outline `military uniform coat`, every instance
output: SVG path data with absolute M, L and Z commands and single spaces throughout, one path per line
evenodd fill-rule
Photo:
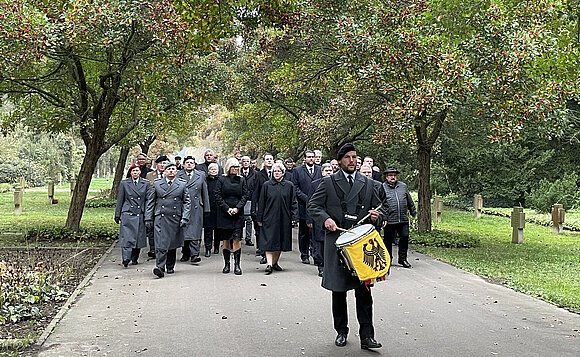
M 175 249 L 183 245 L 183 235 L 182 230 L 179 225 L 182 220 L 186 222 L 190 219 L 190 210 L 191 206 L 189 193 L 185 181 L 175 178 L 170 186 L 165 178 L 155 180 L 153 187 L 150 191 L 148 199 L 145 220 L 150 221 L 154 220 L 154 226 L 155 248 L 163 250 Z
M 143 248 L 147 246 L 147 241 L 145 225 L 145 215 L 146 203 L 150 187 L 149 182 L 141 177 L 137 179 L 137 185 L 135 185 L 132 178 L 122 180 L 120 183 L 115 212 L 115 218 L 120 220 L 120 224 L 119 247 Z
M 217 228 L 222 229 L 232 229 L 241 228 L 245 225 L 244 210 L 244 206 L 248 198 L 248 192 L 246 182 L 243 177 L 235 175 L 229 175 L 227 176 L 220 176 L 216 185 L 216 189 L 215 193 L 216 197 L 216 202 L 218 207 L 217 216 Z M 238 208 L 238 213 L 232 216 L 227 213 L 228 208 Z
M 291 181 L 283 180 L 279 182 L 274 179 L 271 179 L 263 184 L 258 204 L 257 215 L 257 221 L 262 223 L 261 231 L 259 237 L 260 241 L 259 246 L 262 251 L 292 251 L 292 221 L 298 220 L 298 207 L 295 195 L 295 188 Z
M 183 232 L 184 236 L 184 240 L 201 240 L 204 214 L 210 212 L 210 206 L 207 185 L 204 173 L 197 170 L 192 170 L 190 179 L 185 169 L 178 172 L 176 178 L 184 180 L 189 193 L 191 204 L 190 217 L 188 223 Z
M 353 185 L 350 186 L 342 170 L 337 172 L 324 178 L 308 202 L 307 208 L 309 216 L 319 225 L 323 227 L 327 218 L 332 218 L 340 228 L 351 228 L 346 226 L 341 226 L 344 216 L 339 197 L 336 190 L 342 190 L 349 214 L 356 215 L 358 221 L 368 214 L 369 209 L 378 207 L 382 202 L 380 192 L 372 180 L 356 172 Z M 332 291 L 347 291 L 358 287 L 362 284 L 357 277 L 352 276 L 350 272 L 340 264 L 335 243 L 341 232 L 339 231 L 332 232 L 325 230 L 324 272 L 322 282 L 323 287 Z M 364 223 L 373 223 L 377 228 L 381 226 L 386 212 L 381 208 L 378 220 L 374 223 L 368 218 Z M 356 208 L 360 197 L 362 197 L 362 204 L 360 210 L 356 213 Z M 332 178 L 336 181 L 337 188 L 333 185 Z

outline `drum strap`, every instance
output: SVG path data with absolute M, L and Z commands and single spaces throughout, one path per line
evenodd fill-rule
M 357 222 L 353 220 L 352 224 L 345 226 L 346 221 L 345 217 L 350 214 L 348 211 L 347 204 L 345 200 L 344 194 L 336 182 L 335 177 L 331 174 L 331 180 L 333 184 L 336 194 L 340 201 L 341 207 L 343 212 L 343 216 L 339 226 L 349 228 L 353 226 Z M 355 211 L 353 215 L 358 217 L 358 213 L 362 207 L 363 202 L 367 192 L 368 180 L 366 180 L 364 188 L 359 191 L 357 205 Z

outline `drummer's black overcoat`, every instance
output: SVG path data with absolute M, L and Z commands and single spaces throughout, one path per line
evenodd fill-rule
M 312 196 L 308 203 L 307 208 L 308 213 L 317 224 L 323 227 L 326 219 L 331 217 L 339 226 L 344 215 L 336 189 L 342 190 L 349 212 L 354 213 L 359 199 L 359 191 L 363 194 L 362 206 L 357 215 L 359 220 L 368 214 L 368 209 L 378 207 L 382 203 L 384 195 L 380 193 L 379 186 L 373 184 L 373 181 L 357 172 L 352 189 L 346 179 L 343 170 L 339 171 L 330 176 L 324 177 L 322 182 Z M 341 231 L 331 232 L 325 230 L 324 272 L 322 282 L 323 287 L 332 291 L 346 291 L 357 288 L 362 283 L 354 276 L 339 264 L 335 243 Z M 376 222 L 371 222 L 369 218 L 364 223 L 373 223 L 376 227 L 380 227 L 385 217 L 385 206 L 380 211 L 380 215 Z M 331 180 L 333 176 L 338 187 L 336 188 Z

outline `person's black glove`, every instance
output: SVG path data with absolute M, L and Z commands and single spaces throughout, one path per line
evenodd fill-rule
M 120 217 L 114 217 L 114 219 L 115 223 L 120 224 Z
M 153 227 L 153 221 L 149 220 L 147 221 L 145 221 L 145 225 L 147 229 L 152 229 Z
M 182 228 L 186 227 L 187 223 L 187 221 L 183 220 L 181 220 L 179 226 Z

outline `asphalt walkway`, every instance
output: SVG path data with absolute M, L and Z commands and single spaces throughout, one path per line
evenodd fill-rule
M 373 288 L 376 339 L 385 347 L 374 351 L 360 350 L 353 294 L 349 293 L 350 332 L 346 348 L 335 347 L 330 304 L 330 293 L 322 288 L 315 266 L 301 264 L 295 241 L 295 251 L 282 254 L 280 265 L 286 270 L 266 276 L 252 248 L 243 246 L 242 267 L 244 275 L 222 274 L 223 260 L 221 255 L 203 259 L 199 265 L 178 262 L 174 274 L 158 279 L 151 273 L 155 262 L 142 260 L 142 264 L 122 268 L 119 248 L 113 249 L 105 258 L 86 288 L 40 348 L 39 356 L 335 356 L 379 355 L 404 357 L 433 356 L 580 356 L 580 316 L 490 282 L 415 252 L 410 253 L 411 270 L 394 265 L 390 277 Z

